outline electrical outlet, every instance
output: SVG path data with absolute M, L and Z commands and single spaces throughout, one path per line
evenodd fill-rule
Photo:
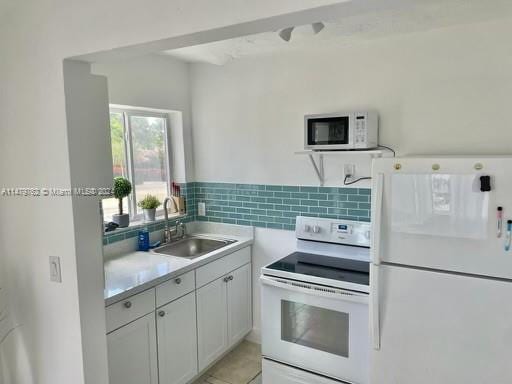
M 206 211 L 205 202 L 199 202 L 198 205 L 198 216 L 206 216 Z
M 355 174 L 355 165 L 353 164 L 344 164 L 344 176 L 347 180 L 348 179 L 354 178 Z

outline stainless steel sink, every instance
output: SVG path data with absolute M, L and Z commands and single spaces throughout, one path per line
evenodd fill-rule
M 198 236 L 188 236 L 184 238 L 170 243 L 154 249 L 153 252 L 173 256 L 181 257 L 189 259 L 193 259 L 204 255 L 208 253 L 219 249 L 235 242 L 235 240 L 222 239 Z

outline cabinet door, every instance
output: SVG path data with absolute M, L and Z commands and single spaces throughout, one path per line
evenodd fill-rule
M 197 374 L 197 344 L 196 321 L 196 302 L 195 291 L 162 307 L 157 310 L 157 334 L 158 346 L 159 384 L 181 384 L 186 383 Z
M 196 291 L 197 295 L 197 318 L 198 340 L 198 353 L 199 371 L 203 370 L 226 350 L 228 345 L 227 326 L 227 281 L 226 277 L 222 277 L 202 287 Z
M 107 335 L 109 372 L 110 384 L 158 384 L 157 371 L 157 352 L 156 339 L 155 316 L 153 312 L 114 331 Z
M 252 306 L 251 299 L 252 295 L 251 272 L 251 264 L 247 264 L 229 274 L 228 289 L 228 335 L 229 345 L 232 345 L 242 339 L 252 328 Z

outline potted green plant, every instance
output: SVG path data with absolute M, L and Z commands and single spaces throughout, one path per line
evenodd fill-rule
M 143 209 L 144 217 L 144 221 L 149 222 L 155 221 L 156 209 L 158 207 L 162 204 L 161 203 L 156 196 L 149 194 L 148 193 L 142 200 L 138 202 L 138 206 Z
M 127 227 L 129 226 L 129 213 L 123 213 L 123 198 L 128 196 L 131 192 L 132 188 L 131 182 L 127 179 L 123 177 L 114 177 L 113 192 L 114 197 L 118 199 L 119 203 L 119 214 L 114 214 L 112 217 L 112 221 L 118 224 L 120 228 Z

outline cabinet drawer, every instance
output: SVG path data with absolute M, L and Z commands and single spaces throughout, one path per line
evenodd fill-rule
M 161 284 L 156 287 L 156 306 L 159 307 L 172 301 L 188 293 L 193 291 L 195 288 L 195 273 L 192 269 L 192 271 L 186 273 Z
M 196 272 L 196 287 L 200 287 L 232 271 L 250 262 L 251 260 L 251 247 L 249 246 L 239 250 L 197 269 Z
M 106 321 L 107 333 L 112 331 L 155 310 L 155 289 L 150 289 L 148 290 L 137 294 L 119 302 L 106 307 Z

